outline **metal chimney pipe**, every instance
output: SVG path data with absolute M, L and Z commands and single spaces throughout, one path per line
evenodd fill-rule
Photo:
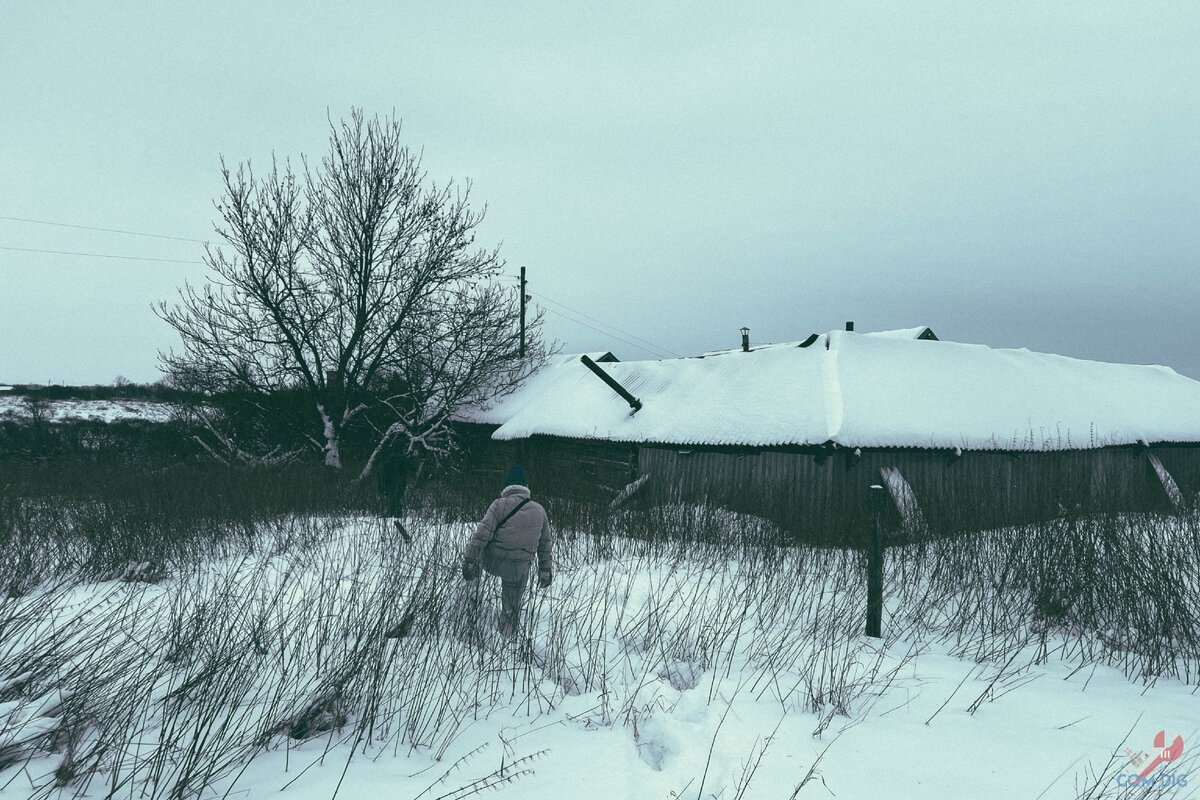
M 749 333 L 749 327 L 742 327 L 740 330 L 742 338 L 742 352 L 750 352 Z
M 631 414 L 635 413 L 642 408 L 642 404 L 640 400 L 634 397 L 602 369 L 587 355 L 582 355 L 580 360 L 585 366 L 600 378 L 615 392 L 630 405 L 632 409 Z
M 845 330 L 848 332 L 854 332 L 854 321 L 847 321 L 845 325 Z

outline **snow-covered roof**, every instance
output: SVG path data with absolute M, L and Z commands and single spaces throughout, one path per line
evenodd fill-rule
M 861 335 L 876 337 L 904 339 L 932 339 L 937 340 L 931 329 L 925 326 L 917 326 L 919 327 L 876 332 L 867 332 Z
M 492 437 L 513 440 L 537 434 L 655 443 L 764 446 L 836 444 L 847 447 L 905 447 L 1022 450 L 1071 449 L 1143 442 L 1200 442 L 1200 384 L 1165 367 L 1111 364 L 1033 352 L 917 338 L 925 327 L 882 335 L 833 331 L 802 347 L 800 343 L 756 347 L 750 352 L 733 351 L 712 357 L 602 364 L 601 368 L 644 404 L 637 413 L 575 357 L 558 358 L 489 410 L 470 414 L 470 420 L 500 425 Z
M 487 424 L 501 425 L 509 420 L 528 403 L 540 396 L 561 373 L 558 369 L 566 364 L 586 371 L 580 359 L 585 355 L 597 363 L 610 363 L 618 361 L 611 352 L 588 352 L 590 353 L 557 354 L 550 356 L 544 366 L 521 384 L 517 390 L 494 400 L 481 407 L 472 407 L 460 410 L 456 416 L 458 420 Z

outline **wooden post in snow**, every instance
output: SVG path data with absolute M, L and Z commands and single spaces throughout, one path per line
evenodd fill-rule
M 870 529 L 868 534 L 867 555 L 867 593 L 866 626 L 865 632 L 868 637 L 882 638 L 881 630 L 883 602 L 883 513 L 886 491 L 881 485 L 871 485 L 870 490 Z

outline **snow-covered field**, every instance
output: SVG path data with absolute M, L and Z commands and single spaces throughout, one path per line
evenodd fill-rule
M 1114 575 L 1112 588 L 1142 600 L 1113 610 L 1094 597 L 1063 610 L 1053 601 L 1081 575 L 1035 539 L 1054 531 L 1009 531 L 888 550 L 884 640 L 863 637 L 864 567 L 857 552 L 766 545 L 752 520 L 730 518 L 704 541 L 653 542 L 614 536 L 560 535 L 554 586 L 529 597 L 523 638 L 506 643 L 490 624 L 499 602 L 496 582 L 462 583 L 457 556 L 471 527 L 410 518 L 411 546 L 377 519 L 294 518 L 263 526 L 249 542 L 208 547 L 203 558 L 128 567 L 123 580 L 53 585 L 0 601 L 0 797 L 297 797 L 463 798 L 479 794 L 532 798 L 1187 797 L 1200 785 L 1200 666 L 1193 626 L 1200 599 L 1195 563 L 1173 564 L 1171 554 L 1195 558 L 1198 540 L 1195 520 L 1138 519 L 1112 522 L 1096 536 L 1120 537 L 1126 551 L 1143 550 L 1152 574 Z M 1127 788 L 1131 754 L 1152 753 L 1158 732 L 1185 742 L 1182 755 L 1155 768 L 1158 786 Z M 1136 589 L 1165 581 L 1179 607 Z M 1089 541 L 1094 532 L 1062 528 L 1062 538 Z M 405 635 L 390 639 L 382 634 L 398 624 Z M 1075 612 L 1089 603 L 1089 623 Z
M 62 422 L 72 420 L 94 420 L 108 422 L 129 419 L 142 419 L 154 422 L 167 422 L 171 417 L 171 405 L 164 403 L 133 399 L 89 400 L 64 399 L 46 401 L 46 420 L 54 422 Z M 26 421 L 30 416 L 24 396 L 0 396 L 0 420 Z

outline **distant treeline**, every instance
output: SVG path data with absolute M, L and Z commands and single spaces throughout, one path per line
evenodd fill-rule
M 81 386 L 14 386 L 0 395 L 18 401 L 14 416 L 0 421 L 0 462 L 76 460 L 95 463 L 136 463 L 164 465 L 192 459 L 209 460 L 214 454 L 229 455 L 220 449 L 217 432 L 250 453 L 288 452 L 296 455 L 289 460 L 320 463 L 322 451 L 307 433 L 312 428 L 316 412 L 310 399 L 300 390 L 280 390 L 266 397 L 242 392 L 199 393 L 185 391 L 162 384 L 131 384 L 119 385 Z M 170 404 L 171 412 L 166 419 L 127 418 L 110 421 L 95 419 L 54 419 L 52 404 L 62 401 L 126 401 Z M 352 469 L 361 467 L 377 442 L 378 430 L 387 423 L 371 414 L 362 414 L 343 436 L 346 464 Z
M 21 396 L 51 400 L 93 400 L 134 399 L 161 402 L 186 402 L 203 399 L 195 393 L 171 387 L 160 382 L 143 384 L 129 382 L 104 385 L 76 386 L 72 385 L 59 385 L 11 384 L 11 391 L 5 392 L 0 396 Z

